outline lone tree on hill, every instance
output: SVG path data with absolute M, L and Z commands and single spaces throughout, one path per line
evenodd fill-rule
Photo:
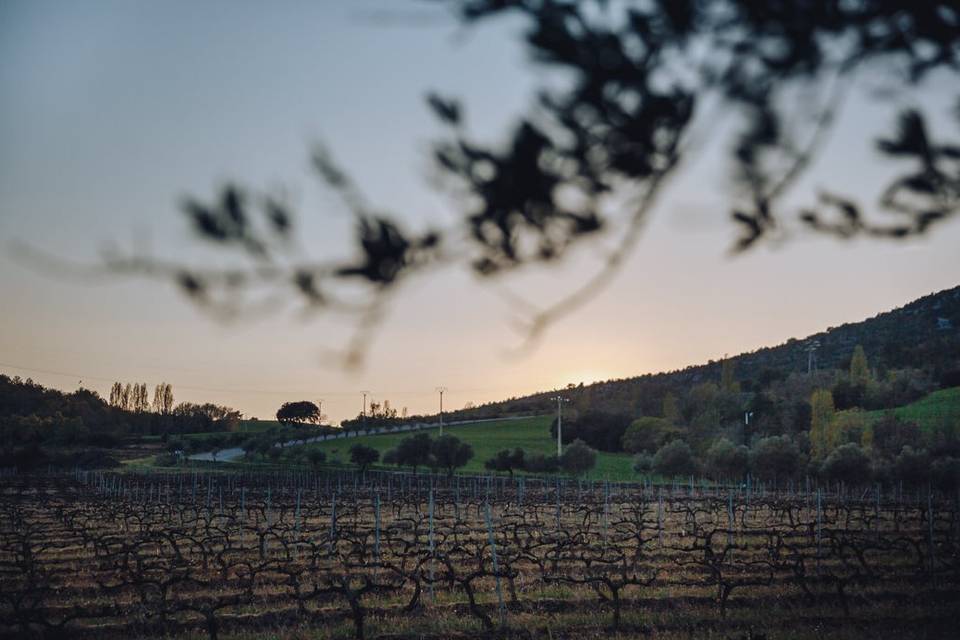
M 396 448 L 390 450 L 384 455 L 384 463 L 411 467 L 415 474 L 418 467 L 430 465 L 431 459 L 431 438 L 426 434 L 422 433 L 407 437 L 400 441 Z
M 829 454 L 836 444 L 832 422 L 835 414 L 835 408 L 832 394 L 829 390 L 819 389 L 812 394 L 810 403 L 811 407 L 811 420 L 810 433 L 811 453 L 815 459 L 821 460 Z
M 492 458 L 485 461 L 484 466 L 487 469 L 493 471 L 507 471 L 512 478 L 515 470 L 519 470 L 524 468 L 525 460 L 525 451 L 520 448 L 515 448 L 512 452 L 506 449 L 500 451 Z
M 463 442 L 455 436 L 447 434 L 432 441 L 430 449 L 431 465 L 445 470 L 450 478 L 456 469 L 464 466 L 473 458 L 474 454 L 472 446 Z
M 855 384 L 866 385 L 870 379 L 870 371 L 866 355 L 863 347 L 859 344 L 855 347 L 851 359 L 849 372 L 851 382 Z
M 321 418 L 319 409 L 317 405 L 309 401 L 285 402 L 276 413 L 277 420 L 282 424 L 288 426 L 298 424 L 319 424 Z
M 306 455 L 306 459 L 314 470 L 317 470 L 326 460 L 326 454 L 322 451 L 318 449 L 310 449 Z
M 377 449 L 361 444 L 356 444 L 349 449 L 351 462 L 357 465 L 361 473 L 365 473 L 369 466 L 380 460 L 380 454 Z

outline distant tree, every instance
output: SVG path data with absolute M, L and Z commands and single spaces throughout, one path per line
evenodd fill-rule
M 853 485 L 869 484 L 871 471 L 870 461 L 858 444 L 848 443 L 833 450 L 821 466 L 821 473 L 827 480 Z
M 285 402 L 279 409 L 276 414 L 277 420 L 282 424 L 287 426 L 306 423 L 311 424 L 318 424 L 320 421 L 320 411 L 317 405 L 309 401 Z
M 740 393 L 740 386 L 735 377 L 735 373 L 736 361 L 730 358 L 725 358 L 722 363 L 721 368 L 721 382 L 720 387 L 723 392 L 728 393 Z
M 120 395 L 120 400 L 119 407 L 128 411 L 132 409 L 133 392 L 131 383 L 126 383 L 123 388 Z
M 361 444 L 355 444 L 349 449 L 351 462 L 359 467 L 360 473 L 365 473 L 370 465 L 380 460 L 380 454 L 377 449 Z
M 670 442 L 659 449 L 653 457 L 653 468 L 657 473 L 668 477 L 694 475 L 697 471 L 697 466 L 692 450 L 688 444 L 682 440 L 677 439 Z
M 493 471 L 507 471 L 513 478 L 514 471 L 519 470 L 524 468 L 525 458 L 525 453 L 523 449 L 519 448 L 515 448 L 512 452 L 509 450 L 501 450 L 492 458 L 485 461 L 484 466 L 487 469 Z
M 868 433 L 868 419 L 861 409 L 852 409 L 842 412 L 835 413 L 830 425 L 828 440 L 831 450 L 837 446 L 850 442 L 858 444 L 864 447 L 864 441 L 869 441 L 871 437 Z
M 706 469 L 715 478 L 724 478 L 735 479 L 744 476 L 747 472 L 749 461 L 749 452 L 746 446 L 736 446 L 726 438 L 718 438 L 706 452 Z
M 558 457 L 555 455 L 531 454 L 533 455 L 526 455 L 524 461 L 524 470 L 531 473 L 554 473 L 558 471 L 560 466 Z
M 811 409 L 810 439 L 812 456 L 816 459 L 822 459 L 832 451 L 833 437 L 831 430 L 831 425 L 835 412 L 832 394 L 829 390 L 819 389 L 814 391 L 810 401 Z
M 431 466 L 446 470 L 448 477 L 452 477 L 455 470 L 466 465 L 475 456 L 472 446 L 463 442 L 455 436 L 446 434 L 432 441 L 430 451 Z
M 931 479 L 931 458 L 927 451 L 923 449 L 916 450 L 906 444 L 893 462 L 893 473 L 895 478 L 910 486 L 916 486 L 925 484 Z
M 651 474 L 654 468 L 654 457 L 649 453 L 643 452 L 645 453 L 639 453 L 633 457 L 633 472 L 646 476 Z
M 870 380 L 870 372 L 866 355 L 862 345 L 857 344 L 854 349 L 849 368 L 849 375 L 852 383 L 865 386 Z
M 167 415 L 171 413 L 174 401 L 172 387 L 169 383 L 161 383 L 155 386 L 152 406 L 154 412 L 163 415 Z
M 580 475 L 590 470 L 595 466 L 596 460 L 596 452 L 584 442 L 578 439 L 576 440 L 565 449 L 559 459 L 560 468 L 569 473 L 576 475 Z
M 155 387 L 153 396 L 152 409 L 155 413 L 159 414 L 162 413 L 162 384 L 157 384 Z
M 679 421 L 680 415 L 679 406 L 676 397 L 673 393 L 668 391 L 664 396 L 662 403 L 662 417 L 671 424 L 675 424 Z
M 109 399 L 109 405 L 118 408 L 122 408 L 123 398 L 123 385 L 119 382 L 114 382 L 111 388 Z
M 772 481 L 794 477 L 799 472 L 802 461 L 801 452 L 795 443 L 788 436 L 771 436 L 757 441 L 750 452 L 750 464 L 753 474 L 762 479 Z
M 632 421 L 632 417 L 624 413 L 587 409 L 574 418 L 563 421 L 562 430 L 562 441 L 566 444 L 578 439 L 590 446 L 601 451 L 616 452 L 622 451 L 621 438 Z M 551 423 L 551 437 L 556 439 L 557 420 Z
M 326 455 L 321 449 L 312 448 L 307 451 L 306 456 L 307 461 L 308 461 L 313 469 L 316 470 L 326 461 Z
M 872 437 L 873 449 L 886 458 L 892 458 L 899 454 L 906 445 L 915 449 L 920 448 L 922 443 L 922 438 L 919 426 L 915 423 L 903 421 L 891 412 L 884 415 L 870 426 Z
M 431 459 L 431 439 L 429 435 L 420 433 L 407 437 L 400 441 L 395 449 L 388 451 L 384 458 L 384 462 L 401 466 L 408 466 L 416 473 L 418 467 L 430 465 Z
M 632 421 L 621 439 L 622 450 L 629 453 L 654 452 L 669 440 L 676 436 L 679 432 L 672 422 L 664 418 L 660 418 L 645 416 Z
M 135 387 L 136 392 L 135 396 L 135 406 L 134 410 L 139 413 L 143 413 L 149 411 L 150 407 L 149 395 L 146 383 L 141 383 Z
M 834 386 L 832 390 L 836 410 L 843 410 L 854 408 L 863 407 L 865 402 L 867 389 L 865 384 L 855 383 L 849 379 L 841 379 Z

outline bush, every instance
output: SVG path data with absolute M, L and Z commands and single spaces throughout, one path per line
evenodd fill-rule
M 417 434 L 405 438 L 398 444 L 396 448 L 388 451 L 384 458 L 385 463 L 411 467 L 415 473 L 418 467 L 430 465 L 431 461 L 431 450 L 432 440 L 428 434 Z
M 560 467 L 565 471 L 575 475 L 579 475 L 590 470 L 595 466 L 596 460 L 596 452 L 581 440 L 576 440 L 564 450 L 559 460 Z
M 642 475 L 648 475 L 652 473 L 654 466 L 654 459 L 652 455 L 648 453 L 639 453 L 634 457 L 633 466 L 634 473 L 635 472 Z
M 370 465 L 380 460 L 380 454 L 377 449 L 361 444 L 355 444 L 349 450 L 351 462 L 359 467 L 361 473 L 364 473 Z
M 779 478 L 782 479 L 794 477 L 800 469 L 802 461 L 800 450 L 794 442 L 787 436 L 772 436 L 758 440 L 750 453 L 750 465 L 754 474 L 761 479 L 775 481 Z
M 885 457 L 892 458 L 898 455 L 902 450 L 904 446 L 909 446 L 915 449 L 920 448 L 922 437 L 919 427 L 914 423 L 902 421 L 890 412 L 873 424 L 871 428 L 872 436 L 872 445 L 875 450 Z
M 463 442 L 455 436 L 447 434 L 432 441 L 429 448 L 431 466 L 447 470 L 448 476 L 452 476 L 455 470 L 466 465 L 475 456 L 471 445 Z
M 682 440 L 675 440 L 660 448 L 656 453 L 653 459 L 653 468 L 659 474 L 670 477 L 675 476 L 688 476 L 697 473 L 697 466 L 691 449 L 687 443 Z
M 849 443 L 837 448 L 830 454 L 821 466 L 821 474 L 830 481 L 839 482 L 846 484 L 863 484 L 870 481 L 871 473 L 870 461 L 861 448 L 857 444 Z
M 509 450 L 501 450 L 492 458 L 485 461 L 484 466 L 487 469 L 493 471 L 506 471 L 512 477 L 515 470 L 524 469 L 525 453 L 523 449 L 519 448 L 515 448 L 512 452 Z
M 740 478 L 747 473 L 749 461 L 749 451 L 744 445 L 734 446 L 732 442 L 726 438 L 718 438 L 706 453 L 706 465 L 708 473 L 715 478 Z
M 554 455 L 535 454 L 526 456 L 524 462 L 524 470 L 533 473 L 555 473 L 559 468 L 559 459 Z
M 326 454 L 322 450 L 316 449 L 309 449 L 306 455 L 306 459 L 315 470 L 326 461 Z
M 893 463 L 893 475 L 895 479 L 902 481 L 906 484 L 915 486 L 925 484 L 930 480 L 931 462 L 930 457 L 924 449 L 916 450 L 908 445 L 904 447 Z

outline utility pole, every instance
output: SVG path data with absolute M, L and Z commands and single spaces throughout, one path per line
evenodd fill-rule
M 562 454 L 562 402 L 569 402 L 569 400 L 558 395 L 554 398 L 557 402 L 557 457 L 559 458 Z
M 363 429 L 366 430 L 366 400 L 367 396 L 370 392 L 366 390 L 360 392 L 363 398 L 362 411 L 362 419 Z
M 808 355 L 808 375 L 812 374 L 812 369 L 814 358 L 815 351 L 819 348 L 820 344 L 819 340 L 813 340 L 808 343 L 806 348 Z
M 440 417 L 439 426 L 439 434 L 442 438 L 443 434 L 443 394 L 448 388 L 441 386 L 436 388 L 436 391 L 439 392 L 439 400 L 440 410 L 439 419 Z
M 319 399 L 317 405 L 318 403 L 318 424 L 322 426 L 323 418 L 322 409 L 323 399 Z

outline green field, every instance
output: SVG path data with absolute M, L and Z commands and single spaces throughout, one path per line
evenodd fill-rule
M 550 435 L 551 417 L 545 416 L 513 420 L 508 420 L 447 427 L 444 432 L 452 434 L 473 446 L 475 456 L 461 471 L 467 473 L 485 473 L 484 462 L 503 449 L 523 448 L 528 453 L 552 454 L 556 452 L 556 442 Z M 382 455 L 412 433 L 403 433 L 366 436 L 319 443 L 293 448 L 290 452 L 306 449 L 319 449 L 326 453 L 328 462 L 349 463 L 349 449 L 356 444 L 363 444 L 377 449 Z M 638 480 L 637 476 L 632 470 L 632 457 L 628 454 L 615 454 L 598 452 L 596 468 L 585 477 L 593 479 L 605 479 L 621 481 Z M 415 433 L 426 433 L 435 438 L 438 434 L 438 429 L 426 429 Z M 391 469 L 395 467 L 384 466 L 379 468 Z
M 921 399 L 910 404 L 892 409 L 863 412 L 864 417 L 869 425 L 890 413 L 902 420 L 916 423 L 925 432 L 939 427 L 948 422 L 960 423 L 960 386 L 934 392 Z
M 236 431 L 207 432 L 201 432 L 181 434 L 177 436 L 188 440 L 204 440 L 212 436 L 221 435 L 231 435 L 235 433 L 253 434 L 266 431 L 274 427 L 280 428 L 280 424 L 275 421 L 257 421 L 243 420 L 238 422 L 238 427 Z

